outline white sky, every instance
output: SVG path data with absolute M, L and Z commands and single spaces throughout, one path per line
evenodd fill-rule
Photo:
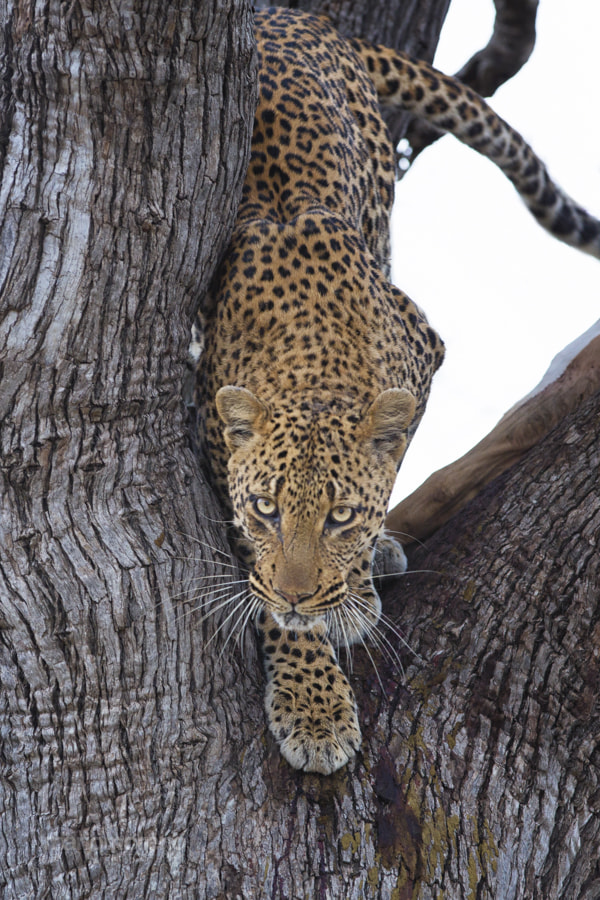
M 489 431 L 506 411 L 541 379 L 554 355 L 599 318 L 599 262 L 563 245 L 546 234 L 526 210 L 512 186 L 492 164 L 448 135 L 424 152 L 397 188 L 393 224 L 393 281 L 422 307 L 446 343 L 446 360 L 436 376 L 427 411 L 403 463 L 391 503 L 411 492 L 432 472 L 462 455 Z M 541 0 L 538 11 L 536 48 L 526 66 L 491 98 L 490 104 L 529 141 L 559 184 L 585 207 L 600 218 L 600 107 L 597 99 L 600 82 L 600 1 L 590 0 Z M 486 44 L 492 29 L 494 12 L 491 0 L 453 0 L 434 63 L 446 72 L 456 72 L 471 55 Z

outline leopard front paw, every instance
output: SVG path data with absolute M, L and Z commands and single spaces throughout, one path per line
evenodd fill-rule
M 281 687 L 272 681 L 268 686 L 265 701 L 270 728 L 278 743 L 283 756 L 293 768 L 329 775 L 346 764 L 360 747 L 361 737 L 355 700 L 351 688 L 340 669 L 335 680 L 344 691 L 324 700 L 322 694 L 314 693 L 310 696 L 301 696 L 291 689 Z
M 279 744 L 282 754 L 294 768 L 325 774 L 330 774 L 348 762 L 360 746 L 361 736 L 355 699 L 351 686 L 339 666 L 332 646 L 325 633 L 325 627 L 321 625 L 308 632 L 287 631 L 278 627 L 270 615 L 266 614 L 259 622 L 259 627 L 267 681 L 265 704 L 270 728 Z

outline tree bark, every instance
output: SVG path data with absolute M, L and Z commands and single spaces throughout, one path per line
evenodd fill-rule
M 410 568 L 429 571 L 405 578 L 393 592 L 409 640 L 427 662 L 414 679 L 408 674 L 403 716 L 391 719 L 389 746 L 400 797 L 413 797 L 427 848 L 420 872 L 427 872 L 428 886 L 420 885 L 417 896 L 436 896 L 432 882 L 453 897 L 477 896 L 523 898 L 591 898 L 600 891 L 600 820 L 597 814 L 600 767 L 599 641 L 600 637 L 600 568 L 599 564 L 600 502 L 596 480 L 600 464 L 600 396 L 598 392 L 529 453 L 522 462 L 497 480 L 410 558 Z
M 0 566 L 0 884 L 3 897 L 216 898 L 597 897 L 599 882 L 598 551 L 600 507 L 596 483 L 599 460 L 597 395 L 435 536 L 410 562 L 414 573 L 386 589 L 385 608 L 414 650 L 408 652 L 391 630 L 385 633 L 407 670 L 372 647 L 354 652 L 354 679 L 365 739 L 360 757 L 331 778 L 299 773 L 286 766 L 264 724 L 262 677 L 251 634 L 230 643 L 201 612 L 202 597 L 240 578 L 226 544 L 218 510 L 188 448 L 180 391 L 191 315 L 227 239 L 244 170 L 253 107 L 253 52 L 246 3 L 160 4 L 127 0 L 113 6 L 51 0 L 42 7 L 2 6 L 1 195 Z
M 47 4 L 2 4 L 0 280 L 1 299 L 0 676 L 1 683 L 0 880 L 2 897 L 181 896 L 211 868 L 192 848 L 211 817 L 198 817 L 198 756 L 219 773 L 227 735 L 208 707 L 214 660 L 204 664 L 202 627 L 192 629 L 177 597 L 197 593 L 194 577 L 231 571 L 221 532 L 205 514 L 215 506 L 189 448 L 181 391 L 192 313 L 226 243 L 244 176 L 255 103 L 255 51 L 247 2 L 161 3 L 132 0 L 110 4 L 51 2 Z M 228 685 L 237 677 L 234 659 L 218 683 Z

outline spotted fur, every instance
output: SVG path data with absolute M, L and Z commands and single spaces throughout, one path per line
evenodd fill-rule
M 357 641 L 377 623 L 381 605 L 371 579 L 372 562 L 397 469 L 426 404 L 433 375 L 443 359 L 443 344 L 418 307 L 388 280 L 388 222 L 393 193 L 394 159 L 389 137 L 379 112 L 378 98 L 415 112 L 493 159 L 515 184 L 533 212 L 551 232 L 600 256 L 600 225 L 560 192 L 526 143 L 473 92 L 424 63 L 362 41 L 342 39 L 325 19 L 287 9 L 257 13 L 256 24 L 260 58 L 260 98 L 256 114 L 251 159 L 233 236 L 213 288 L 198 375 L 200 438 L 215 487 L 235 524 L 236 547 L 249 566 L 249 587 L 260 604 L 259 626 L 267 676 L 266 706 L 269 724 L 285 758 L 295 767 L 329 774 L 344 764 L 361 745 L 355 695 L 337 662 L 335 645 Z M 402 549 L 386 538 L 386 550 L 402 563 Z

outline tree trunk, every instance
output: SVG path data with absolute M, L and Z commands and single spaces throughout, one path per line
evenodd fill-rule
M 183 896 L 188 886 L 212 875 L 204 844 L 210 815 L 197 815 L 207 783 L 199 777 L 198 757 L 216 779 L 235 738 L 235 714 L 217 720 L 208 704 L 215 660 L 203 652 L 203 628 L 191 628 L 179 597 L 193 593 L 197 573 L 229 572 L 221 530 L 213 526 L 214 503 L 189 448 L 181 390 L 192 314 L 227 240 L 244 176 L 255 103 L 255 51 L 247 2 L 163 3 L 124 0 L 111 4 L 52 1 L 46 5 L 2 4 L 0 282 L 1 298 L 0 677 L 1 681 L 0 888 L 3 897 Z M 234 660 L 221 673 L 221 686 L 241 679 Z M 208 803 L 217 802 L 213 782 Z
M 253 54 L 246 3 L 160 4 L 127 0 L 111 6 L 53 0 L 41 7 L 4 6 L 1 109 L 0 416 L 2 441 L 0 511 L 0 881 L 3 897 L 216 898 L 597 897 L 599 892 L 598 596 L 598 396 L 415 554 L 410 567 L 429 571 L 405 577 L 386 591 L 387 612 L 421 658 L 402 650 L 406 673 L 372 647 L 377 675 L 365 650 L 356 650 L 353 677 L 365 737 L 361 755 L 333 777 L 305 775 L 287 767 L 265 727 L 260 669 L 249 633 L 240 648 L 201 618 L 200 596 L 240 578 L 228 551 L 218 510 L 188 448 L 180 392 L 191 314 L 224 246 L 243 176 L 253 107 Z

